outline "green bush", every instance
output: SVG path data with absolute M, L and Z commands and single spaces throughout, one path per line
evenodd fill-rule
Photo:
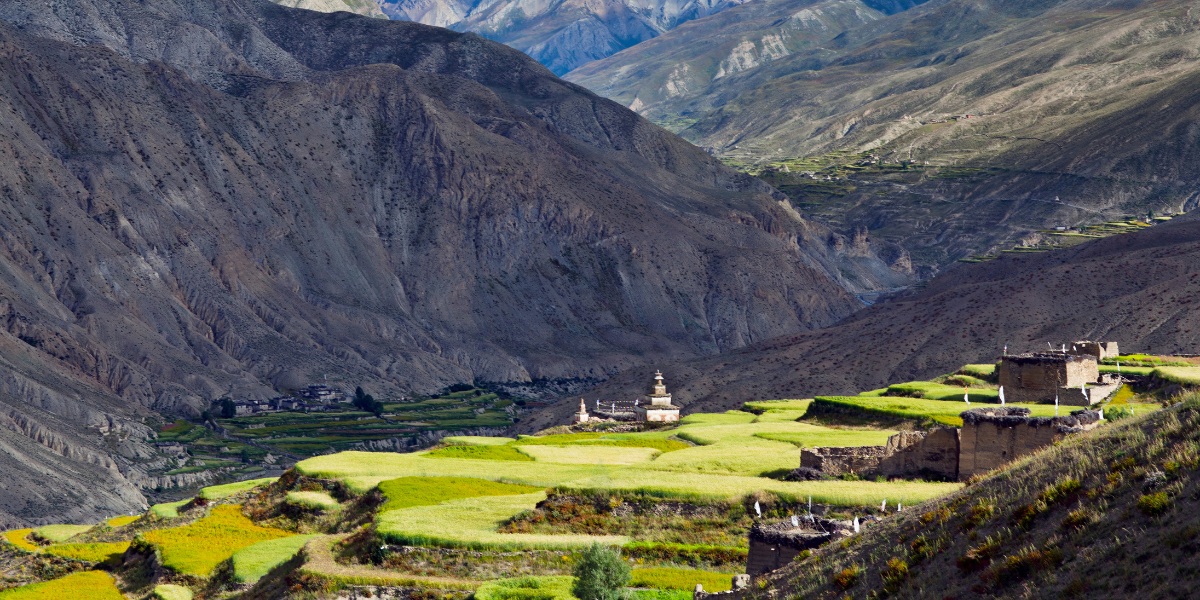
M 630 566 L 622 560 L 618 551 L 594 542 L 590 547 L 583 551 L 573 570 L 576 580 L 572 590 L 573 594 L 581 600 L 619 600 L 622 596 L 623 588 L 629 583 L 631 576 Z
M 1137 507 L 1144 513 L 1150 516 L 1157 516 L 1163 514 L 1172 507 L 1173 503 L 1172 498 L 1165 492 L 1159 492 L 1154 494 L 1144 495 L 1137 501 Z

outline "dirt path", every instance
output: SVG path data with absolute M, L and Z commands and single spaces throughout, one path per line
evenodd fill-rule
M 306 560 L 300 571 L 329 577 L 360 585 L 383 585 L 446 589 L 473 590 L 480 586 L 483 582 L 447 577 L 424 576 L 401 573 L 378 568 L 359 565 L 345 565 L 337 563 L 333 558 L 332 547 L 336 542 L 344 539 L 347 535 L 323 535 L 312 538 L 306 545 L 304 549 Z

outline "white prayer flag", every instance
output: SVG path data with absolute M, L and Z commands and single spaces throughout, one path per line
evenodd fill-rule
M 900 512 L 902 509 L 902 503 L 898 503 L 897 510 L 897 512 Z
M 886 500 L 885 498 L 881 504 L 881 512 L 885 512 L 886 510 Z
M 1059 413 L 1059 398 L 1057 394 L 1056 393 L 1055 402 L 1055 413 L 1057 417 Z
M 1000 386 L 999 391 L 999 395 L 1000 403 L 1003 407 L 1005 404 L 1005 399 L 1004 390 L 1003 386 Z
M 809 495 L 808 500 L 808 511 L 811 515 L 812 507 L 812 499 L 811 495 Z
M 859 520 L 857 516 L 855 516 L 854 519 L 853 524 L 855 533 L 859 533 L 860 531 L 860 527 Z
M 970 404 L 967 391 L 965 389 L 964 391 L 964 402 L 969 405 Z
M 1119 374 L 1120 372 L 1120 368 L 1119 361 L 1117 361 L 1116 364 L 1118 372 Z
M 758 501 L 756 501 L 754 505 L 754 508 L 757 514 L 757 515 L 761 517 L 761 511 L 760 506 Z
M 792 520 L 793 527 L 799 527 L 799 522 L 798 518 L 794 515 L 791 516 L 791 522 Z
M 1102 407 L 1099 411 L 1099 418 L 1100 420 L 1104 420 L 1103 411 Z

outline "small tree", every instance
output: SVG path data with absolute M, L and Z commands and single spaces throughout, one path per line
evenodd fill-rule
M 630 582 L 630 568 L 621 558 L 619 552 L 595 542 L 584 551 L 572 572 L 576 579 L 571 593 L 581 600 L 617 600 L 623 597 L 623 588 Z
M 222 417 L 228 419 L 236 416 L 236 406 L 233 400 L 227 397 L 220 399 L 221 413 Z

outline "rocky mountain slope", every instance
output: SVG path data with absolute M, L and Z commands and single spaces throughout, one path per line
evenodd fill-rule
M 810 397 L 823 394 L 846 394 L 950 373 L 964 364 L 995 361 L 1007 345 L 1009 352 L 1023 352 L 1083 339 L 1118 341 L 1122 352 L 1194 353 L 1200 345 L 1200 312 L 1194 309 L 1200 298 L 1200 213 L 1195 213 L 1134 233 L 1101 239 L 1069 249 L 1038 254 L 1008 255 L 988 262 L 964 265 L 937 277 L 918 293 L 869 307 L 837 325 L 822 330 L 780 337 L 718 356 L 679 362 L 662 361 L 626 371 L 582 395 L 590 400 L 610 401 L 645 394 L 653 370 L 661 368 L 676 402 L 686 407 L 686 412 L 711 412 L 736 408 L 747 400 Z M 520 424 L 532 430 L 566 421 L 573 410 L 566 402 Z
M 742 5 L 746 0 L 692 0 L 682 3 L 634 0 L 532 2 L 528 0 L 485 2 L 477 0 L 376 0 L 378 6 L 368 6 L 368 0 L 273 0 L 280 4 L 324 12 L 347 11 L 373 16 L 384 13 L 391 18 L 479 33 L 525 52 L 559 75 L 656 37 L 684 23 Z M 863 18 L 869 18 L 879 11 L 889 14 L 908 9 L 923 0 L 865 0 Z M 783 41 L 767 40 L 773 50 L 806 43 L 810 37 L 829 39 L 822 32 L 783 35 L 799 39 Z M 800 26 L 826 31 L 831 16 L 806 18 L 802 15 Z
M 816 598 L 862 597 L 937 598 L 1188 598 L 1200 577 L 1193 558 L 1200 547 L 1198 472 L 1200 456 L 1194 439 L 1200 431 L 1200 399 L 1194 393 L 1189 400 L 1164 411 L 1114 423 L 1068 439 L 946 497 L 888 515 L 848 543 L 830 544 L 770 575 L 764 587 L 781 596 Z
M 1147 3 L 1100 0 L 1040 0 L 1014 3 L 985 0 L 935 0 L 911 10 L 849 28 L 839 36 L 718 79 L 710 46 L 684 39 L 674 52 L 626 52 L 578 70 L 569 77 L 658 121 L 686 127 L 681 134 L 718 155 L 754 168 L 791 157 L 825 156 L 832 152 L 865 153 L 853 165 L 904 165 L 904 174 L 852 174 L 831 182 L 795 169 L 772 178 L 807 213 L 829 212 L 832 226 L 867 227 L 873 236 L 902 244 L 919 264 L 936 270 L 959 258 L 1017 244 L 1035 230 L 1050 226 L 1096 223 L 1116 217 L 1194 208 L 1198 200 L 1188 183 L 1196 177 L 1190 134 L 1194 121 L 1200 7 L 1190 0 Z M 737 23 L 714 29 L 750 39 L 773 34 L 779 26 L 765 17 L 748 32 Z M 682 82 L 665 77 L 687 65 L 692 79 Z M 717 17 L 688 24 L 699 31 Z M 788 19 L 791 9 L 782 5 L 776 19 Z
M 0 4 L 0 188 L 6 200 L 0 215 L 1 382 L 3 494 L 0 527 L 49 519 L 87 519 L 137 508 L 143 501 L 135 486 L 172 467 L 148 445 L 151 423 L 163 414 L 197 414 L 219 396 L 262 397 L 328 377 L 336 385 L 362 385 L 382 399 L 408 390 L 427 391 L 460 381 L 599 376 L 658 357 L 709 354 L 837 321 L 862 306 L 852 293 L 910 280 L 874 256 L 866 238 L 846 240 L 801 218 L 779 194 L 620 107 L 564 82 L 521 53 L 480 37 L 417 24 L 295 10 L 253 0 L 166 1 L 86 0 L 68 5 L 21 0 Z

